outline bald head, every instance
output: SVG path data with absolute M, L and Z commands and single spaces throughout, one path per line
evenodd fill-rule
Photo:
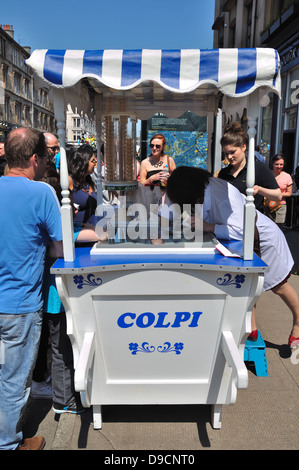
M 47 147 L 49 159 L 52 160 L 53 160 L 55 156 L 59 151 L 59 144 L 57 139 L 55 135 L 51 133 L 44 133 L 44 135 Z

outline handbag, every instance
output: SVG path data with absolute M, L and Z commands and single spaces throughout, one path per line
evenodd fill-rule
M 279 201 L 272 201 L 266 198 L 264 200 L 264 205 L 268 210 L 270 213 L 275 212 L 281 207 L 281 202 Z

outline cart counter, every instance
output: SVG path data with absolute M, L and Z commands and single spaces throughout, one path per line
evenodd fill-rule
M 68 331 L 73 347 L 75 370 L 75 387 L 81 394 L 82 403 L 87 407 L 93 405 L 94 428 L 102 427 L 101 405 L 134 404 L 212 404 L 212 424 L 215 429 L 221 427 L 221 405 L 235 403 L 237 388 L 247 388 L 248 377 L 247 370 L 243 361 L 244 347 L 250 328 L 251 311 L 263 287 L 263 274 L 268 267 L 256 255 L 250 262 L 236 257 L 225 257 L 215 250 L 215 243 L 211 241 L 197 253 L 176 248 L 152 247 L 147 250 L 122 250 L 121 246 L 108 249 L 76 248 L 75 260 L 71 263 L 58 258 L 50 271 L 56 275 L 56 285 L 66 311 Z M 223 243 L 229 250 L 242 252 L 242 242 Z

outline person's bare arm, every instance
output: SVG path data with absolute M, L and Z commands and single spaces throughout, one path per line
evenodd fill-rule
M 256 185 L 253 187 L 254 191 L 254 195 L 257 194 L 258 194 L 265 197 L 270 200 L 277 201 L 281 201 L 282 197 L 282 194 L 280 188 L 272 189 L 270 189 Z
M 283 199 L 289 197 L 293 196 L 292 195 L 292 191 L 293 185 L 289 185 L 286 189 L 286 190 L 283 194 Z

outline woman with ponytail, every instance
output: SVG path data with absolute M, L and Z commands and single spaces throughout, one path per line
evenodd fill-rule
M 242 194 L 246 195 L 246 189 L 247 161 L 246 154 L 248 150 L 248 137 L 239 122 L 233 122 L 224 128 L 224 133 L 221 142 L 222 148 L 224 155 L 229 162 L 229 165 L 220 171 L 218 177 L 227 181 L 238 189 Z M 264 213 L 264 198 L 274 201 L 280 201 L 282 197 L 279 186 L 271 170 L 266 165 L 255 159 L 255 175 L 254 196 L 256 209 Z

